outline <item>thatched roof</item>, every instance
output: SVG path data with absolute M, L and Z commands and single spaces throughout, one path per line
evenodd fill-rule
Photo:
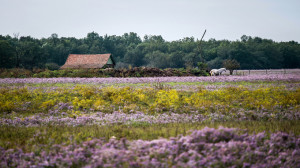
M 90 68 L 101 68 L 108 63 L 109 60 L 111 59 L 113 65 L 115 65 L 115 63 L 113 59 L 111 54 L 70 54 L 67 59 L 65 64 L 60 68 L 62 69 L 66 69 L 70 68 L 72 69 L 76 69 L 85 68 L 83 69 Z

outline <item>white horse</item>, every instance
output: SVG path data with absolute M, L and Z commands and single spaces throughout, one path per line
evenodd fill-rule
M 222 68 L 218 69 L 213 69 L 210 71 L 210 75 L 213 76 L 217 76 L 222 74 L 222 72 L 226 72 L 226 68 Z

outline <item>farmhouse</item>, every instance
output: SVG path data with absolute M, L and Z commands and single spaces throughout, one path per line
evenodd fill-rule
M 115 62 L 112 56 L 112 54 L 70 54 L 67 59 L 66 62 L 60 69 L 87 69 L 106 68 L 114 68 L 115 64 Z

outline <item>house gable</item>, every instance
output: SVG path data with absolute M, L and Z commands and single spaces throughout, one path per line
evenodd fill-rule
M 107 62 L 106 64 L 110 64 L 108 65 L 114 64 L 113 60 L 110 58 L 112 57 L 110 57 Z

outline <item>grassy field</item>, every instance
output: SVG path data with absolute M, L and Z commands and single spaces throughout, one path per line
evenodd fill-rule
M 0 79 L 0 129 L 1 167 L 28 167 L 33 164 L 42 167 L 81 167 L 87 165 L 94 167 L 114 167 L 117 163 L 125 167 L 147 167 L 146 162 L 152 167 L 167 167 L 171 166 L 182 167 L 205 166 L 226 167 L 232 165 L 243 167 L 245 163 L 258 166 L 266 165 L 270 166 L 278 164 L 285 166 L 297 167 L 299 163 L 296 158 L 300 157 L 300 80 L 298 75 L 287 75 L 258 77 L 254 76 L 236 77 L 232 76 L 220 77 L 160 78 L 110 79 L 100 78 L 89 80 L 83 78 L 51 79 Z M 148 143 L 169 145 L 173 143 L 187 143 L 185 147 L 176 146 L 177 153 L 171 154 L 168 147 L 163 151 L 159 151 Z M 207 148 L 214 144 L 217 154 L 221 143 L 228 152 L 203 163 L 209 155 L 218 155 Z M 239 142 L 246 144 L 249 156 L 236 152 L 246 150 Z M 269 161 L 259 160 L 257 152 L 261 152 L 261 159 L 269 157 Z M 280 148 L 270 144 L 277 144 L 288 145 L 288 147 Z M 227 143 L 235 143 L 236 149 L 232 149 Z M 224 161 L 225 158 L 235 159 L 237 162 Z M 66 151 L 53 150 L 58 146 Z M 87 145 L 92 142 L 99 146 L 97 147 Z M 275 137 L 280 137 L 287 140 L 283 142 Z M 279 152 L 284 152 L 292 155 L 289 157 Z M 189 141 L 182 141 L 190 138 L 195 140 Z M 270 151 L 280 151 L 276 154 Z M 112 152 L 117 157 L 112 157 Z M 122 156 L 117 154 L 124 152 Z

